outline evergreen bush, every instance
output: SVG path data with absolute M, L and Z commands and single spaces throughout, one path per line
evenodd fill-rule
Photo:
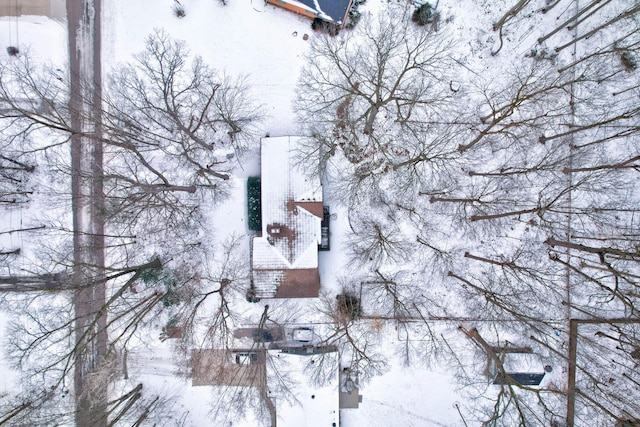
M 319 18 L 315 18 L 312 22 L 311 26 L 313 30 L 327 34 L 331 36 L 335 36 L 339 34 L 340 28 L 339 26 L 333 23 L 325 21 Z
M 435 18 L 436 13 L 431 5 L 427 2 L 418 7 L 412 14 L 412 21 L 418 25 L 423 26 L 433 23 Z
M 635 59 L 629 51 L 624 51 L 621 55 L 621 61 L 626 71 L 630 72 L 635 70 L 637 67 L 637 63 Z
M 249 177 L 247 181 L 247 198 L 248 220 L 248 226 L 249 230 L 258 231 L 262 230 L 261 217 L 261 182 L 260 177 Z
M 176 5 L 175 7 L 174 5 L 174 13 L 176 17 L 180 18 L 184 18 L 186 15 L 186 13 L 184 7 L 180 5 Z

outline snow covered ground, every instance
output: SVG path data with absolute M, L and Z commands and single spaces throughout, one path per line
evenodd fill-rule
M 103 7 L 103 75 L 108 75 L 110 69 L 143 49 L 145 38 L 156 28 L 165 29 L 175 39 L 185 40 L 189 49 L 219 71 L 233 76 L 246 75 L 254 96 L 264 107 L 267 116 L 261 126 L 262 134 L 272 136 L 295 135 L 300 132 L 292 102 L 295 97 L 300 70 L 309 52 L 310 41 L 315 35 L 308 20 L 257 0 L 227 0 L 227 6 L 216 0 L 182 0 L 186 16 L 182 18 L 175 17 L 173 0 L 105 0 Z M 397 333 L 389 326 L 383 329 L 382 350 L 388 357 L 388 370 L 360 387 L 362 402 L 357 409 L 343 409 L 340 414 L 340 425 L 347 427 L 375 426 L 467 426 L 457 407 L 467 396 L 446 364 L 406 366 L 397 354 Z M 210 424 L 214 393 L 211 387 L 192 387 L 190 379 L 179 373 L 172 350 L 172 340 L 161 341 L 157 339 L 141 343 L 131 350 L 129 364 L 130 384 L 141 381 L 147 391 L 164 395 L 169 416 L 162 425 L 202 426 Z M 468 36 L 458 48 L 460 61 L 473 73 L 486 71 L 488 80 L 512 66 L 513 52 L 527 53 L 535 41 L 535 20 L 526 21 L 526 27 L 505 49 L 509 54 L 492 57 L 490 52 L 498 47 L 496 36 L 490 29 L 497 13 L 506 11 L 509 2 L 469 2 L 441 1 L 439 7 L 445 19 L 450 19 L 453 28 L 468 32 Z M 4 47 L 19 43 L 20 50 L 58 63 L 63 69 L 66 56 L 66 31 L 63 24 L 41 17 L 0 18 L 0 55 L 5 55 Z M 247 235 L 245 177 L 259 174 L 258 140 L 252 154 L 234 178 L 232 193 L 226 201 L 208 212 L 216 230 L 215 237 L 219 242 L 230 234 Z M 349 231 L 347 212 L 340 204 L 339 195 L 331 194 L 325 200 L 335 216 L 332 220 L 331 251 L 319 254 L 319 263 L 324 292 L 333 296 L 341 290 L 340 276 L 349 271 L 346 242 Z M 295 322 L 313 324 L 319 317 L 313 301 L 303 300 L 293 303 L 275 301 L 251 305 L 239 301 L 246 324 L 257 323 L 261 311 L 266 303 L 282 311 L 296 311 L 289 307 L 300 306 Z M 21 226 L 24 220 L 20 211 L 11 211 L 3 220 L 0 231 Z M 0 361 L 3 371 L 0 393 L 10 390 L 14 374 Z M 363 13 L 374 13 L 386 3 L 380 0 L 369 0 L 361 9 Z M 253 426 L 254 420 L 235 420 L 233 426 Z M 0 241 L 12 247 L 12 235 L 2 235 Z M 462 336 L 453 326 L 448 325 L 445 333 Z M 152 333 L 159 334 L 162 324 L 152 326 Z M 553 375 L 560 383 L 562 373 L 559 368 Z
M 173 12 L 174 1 L 142 0 L 116 0 L 103 3 L 103 75 L 108 75 L 110 68 L 130 59 L 144 47 L 145 38 L 156 28 L 166 29 L 173 38 L 185 40 L 192 53 L 201 56 L 221 73 L 247 76 L 254 95 L 265 108 L 264 136 L 297 135 L 298 127 L 292 105 L 300 69 L 308 51 L 310 40 L 304 40 L 305 36 L 314 37 L 309 20 L 259 1 L 231 1 L 225 6 L 219 1 L 196 0 L 184 1 L 186 16 L 178 19 Z M 447 420 L 452 416 L 453 404 L 457 398 L 453 391 L 455 386 L 448 376 L 423 370 L 401 368 L 399 363 L 385 375 L 378 378 L 360 391 L 365 397 L 360 409 L 346 410 L 341 416 L 343 426 L 381 425 L 390 420 L 402 420 L 403 425 L 423 425 L 430 420 Z M 131 380 L 116 387 L 142 382 L 147 393 L 164 395 L 170 415 L 163 425 L 204 426 L 210 423 L 213 394 L 209 387 L 192 387 L 190 379 L 178 374 L 169 339 L 161 343 L 159 339 L 130 350 L 128 365 Z M 19 44 L 20 50 L 36 58 L 50 61 L 65 70 L 67 53 L 65 24 L 43 17 L 0 17 L 0 47 Z M 211 220 L 218 230 L 217 237 L 222 239 L 225 234 L 246 234 L 246 177 L 260 174 L 259 156 L 256 145 L 255 152 L 233 180 L 233 191 L 227 201 L 211 212 Z M 320 254 L 320 267 L 324 292 L 336 294 L 340 289 L 335 276 L 344 267 L 344 238 L 348 231 L 347 212 L 336 206 L 332 223 L 332 251 Z M 23 223 L 20 211 L 11 211 L 3 223 L 3 228 L 15 228 Z M 4 391 L 15 391 L 10 379 L 16 377 L 3 362 Z M 415 399 L 427 388 L 438 387 L 437 398 Z M 313 314 L 308 314 L 299 321 L 313 323 Z M 300 302 L 294 305 L 313 306 L 313 301 Z M 238 421 L 234 425 L 253 425 L 251 421 Z M 12 234 L 5 237 L 10 248 Z M 303 308 L 302 312 L 312 312 L 313 308 Z M 158 336 L 161 325 L 156 328 Z
M 303 38 L 305 34 L 313 36 L 308 20 L 271 6 L 265 5 L 260 1 L 231 1 L 225 6 L 219 1 L 197 0 L 183 1 L 186 17 L 178 18 L 173 13 L 174 2 L 147 0 L 125 1 L 105 1 L 104 12 L 103 63 L 106 69 L 120 61 L 131 60 L 131 54 L 143 50 L 145 38 L 156 28 L 164 28 L 175 39 L 185 40 L 193 53 L 199 55 L 220 72 L 232 75 L 247 75 L 254 94 L 267 108 L 268 117 L 264 124 L 265 133 L 274 136 L 294 135 L 297 131 L 292 104 L 299 71 L 309 44 Z

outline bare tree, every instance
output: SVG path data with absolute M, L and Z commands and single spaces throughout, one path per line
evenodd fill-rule
M 484 140 L 506 139 L 507 143 L 520 143 L 531 140 L 531 133 L 539 129 L 543 129 L 550 124 L 565 117 L 568 111 L 564 102 L 567 96 L 566 89 L 571 83 L 587 80 L 588 76 L 579 74 L 575 76 L 557 73 L 552 63 L 534 59 L 516 67 L 508 81 L 496 81 L 481 85 L 480 90 L 484 99 L 483 105 L 480 110 L 480 124 L 473 127 L 474 132 L 468 142 L 458 146 L 459 152 L 466 152 Z
M 250 145 L 256 142 L 256 124 L 262 117 L 261 108 L 251 99 L 245 78 L 221 77 L 198 56 L 192 60 L 184 42 L 171 39 L 166 32 L 158 31 L 148 37 L 146 50 L 135 56 L 134 62 L 117 67 L 109 78 L 109 86 L 95 100 L 84 97 L 80 100 L 101 111 L 99 116 L 80 110 L 79 104 L 67 105 L 67 82 L 51 67 L 32 63 L 27 56 L 1 65 L 2 81 L 0 85 L 0 109 L 3 119 L 3 137 L 17 148 L 23 140 L 48 140 L 48 147 L 69 142 L 72 135 L 84 136 L 86 132 L 76 128 L 70 118 L 83 118 L 89 122 L 99 120 L 101 135 L 89 135 L 101 143 L 105 158 L 103 174 L 105 219 L 112 223 L 129 224 L 129 236 L 138 222 L 144 222 L 156 215 L 175 226 L 180 219 L 187 222 L 201 199 L 216 200 L 225 196 L 229 174 L 242 159 Z
M 105 100 L 109 114 L 103 126 L 107 135 L 105 178 L 108 215 L 134 220 L 135 212 L 146 212 L 145 219 L 158 214 L 170 224 L 177 225 L 175 220 L 189 220 L 203 196 L 210 200 L 224 196 L 229 174 L 242 159 L 246 151 L 257 139 L 255 124 L 261 117 L 260 108 L 250 99 L 245 79 L 221 76 L 196 56 L 191 62 L 189 52 L 184 42 L 171 39 L 165 31 L 157 31 L 148 37 L 145 51 L 135 56 L 135 62 L 120 67 L 111 75 L 109 96 Z
M 459 329 L 468 339 L 468 345 L 474 345 L 478 352 L 475 356 L 478 365 L 482 367 L 482 372 L 472 368 L 463 369 L 465 364 L 472 361 L 465 355 L 459 370 L 468 390 L 474 390 L 475 396 L 464 406 L 469 416 L 487 426 L 532 425 L 540 425 L 549 421 L 556 422 L 562 419 L 564 414 L 564 394 L 558 388 L 558 384 L 549 383 L 539 387 L 520 383 L 511 377 L 506 367 L 511 354 L 519 353 L 528 354 L 540 364 L 539 370 L 543 372 L 544 365 L 557 367 L 563 363 L 555 354 L 544 348 L 536 346 L 535 351 L 529 346 L 519 348 L 507 339 L 494 333 L 490 343 L 476 328 L 467 329 L 461 325 Z
M 359 307 L 360 302 L 352 299 L 346 305 L 343 298 L 337 298 L 324 295 L 320 300 L 318 307 L 329 323 L 328 330 L 318 345 L 336 347 L 341 357 L 341 366 L 348 369 L 356 385 L 367 382 L 373 377 L 385 372 L 389 366 L 385 356 L 381 353 L 379 348 L 380 340 L 379 332 L 368 321 L 359 318 L 355 304 Z M 316 368 L 320 370 L 322 363 L 316 363 Z
M 146 51 L 136 57 L 136 62 L 115 72 L 108 90 L 93 90 L 96 79 L 78 77 L 68 83 L 60 74 L 25 57 L 1 65 L 0 105 L 3 145 L 13 151 L 3 151 L 3 170 L 27 173 L 33 171 L 29 155 L 42 152 L 42 168 L 59 174 L 52 179 L 74 184 L 65 193 L 78 209 L 74 224 L 61 227 L 77 236 L 73 259 L 62 253 L 55 268 L 33 268 L 29 275 L 13 270 L 3 278 L 6 291 L 23 293 L 25 302 L 36 295 L 43 301 L 41 310 L 25 312 L 32 317 L 15 328 L 14 354 L 24 370 L 41 376 L 41 383 L 61 394 L 74 374 L 77 410 L 67 408 L 66 417 L 78 416 L 78 424 L 89 418 L 101 425 L 109 419 L 130 419 L 129 409 L 144 403 L 137 392 L 109 404 L 105 390 L 119 374 L 121 356 L 133 336 L 178 292 L 194 289 L 191 300 L 197 312 L 197 298 L 206 298 L 202 283 L 210 278 L 192 265 L 182 265 L 179 260 L 193 253 L 205 231 L 199 217 L 200 203 L 217 201 L 225 195 L 225 183 L 252 141 L 260 111 L 249 98 L 245 80 L 219 76 L 198 57 L 190 64 L 184 43 L 171 40 L 166 33 L 159 32 L 149 37 Z M 36 420 L 40 407 L 66 411 L 50 393 L 44 393 L 49 403 L 29 405 L 18 412 Z M 150 285 L 142 279 L 157 270 L 166 270 L 167 282 Z M 148 262 L 157 246 L 168 252 L 159 266 Z M 229 293 L 231 276 L 214 278 L 220 286 L 219 294 Z M 71 149 L 72 158 L 54 167 L 46 163 Z M 141 407 L 140 419 L 144 419 L 157 403 L 153 398 Z M 210 338 L 223 340 L 226 327 L 211 327 Z M 218 318 L 223 325 L 229 310 L 223 297 Z M 75 271 L 71 281 L 66 271 Z M 91 211 L 91 218 L 82 216 Z
M 32 192 L 28 186 L 28 175 L 35 170 L 35 166 L 8 156 L 6 154 L 0 155 L 0 205 L 13 205 L 27 202 Z M 8 150 L 2 150 L 6 153 Z
M 354 32 L 336 37 L 318 37 L 314 39 L 313 53 L 300 78 L 297 106 L 300 113 L 300 119 L 316 144 L 310 144 L 309 150 L 322 160 L 322 167 L 335 156 L 345 160 L 348 167 L 373 174 L 383 175 L 392 169 L 431 161 L 453 151 L 446 137 L 438 138 L 434 125 L 443 116 L 442 107 L 456 94 L 448 87 L 454 72 L 449 54 L 450 42 L 445 31 L 438 32 L 413 25 L 409 20 L 410 10 L 400 7 L 392 7 L 377 18 L 366 17 L 366 25 L 359 25 Z

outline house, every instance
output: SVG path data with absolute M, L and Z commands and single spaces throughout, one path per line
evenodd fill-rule
M 265 0 L 269 3 L 281 7 L 312 19 L 319 18 L 323 20 L 337 25 L 341 27 L 345 25 L 349 11 L 351 8 L 353 0 Z
M 302 167 L 296 162 L 295 154 L 302 137 L 291 136 L 263 138 L 261 142 L 261 202 L 262 228 L 260 234 L 252 240 L 252 288 L 257 298 L 294 298 L 317 297 L 319 293 L 320 283 L 318 268 L 318 247 L 322 239 L 321 225 L 324 213 L 322 199 L 322 190 L 319 177 L 306 174 Z
M 54 19 L 61 20 L 66 19 L 66 4 L 65 0 L 14 0 L 10 1 L 4 1 L 0 2 L 0 16 L 11 16 L 34 15 L 46 16 Z

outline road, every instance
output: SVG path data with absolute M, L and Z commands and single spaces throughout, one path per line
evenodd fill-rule
M 105 303 L 105 284 L 101 279 L 104 274 L 105 259 L 104 252 L 104 221 L 101 214 L 104 203 L 102 180 L 103 151 L 101 141 L 101 78 L 101 0 L 66 0 L 69 30 L 70 96 L 71 124 L 78 132 L 71 139 L 72 188 L 72 202 L 74 237 L 74 283 L 77 287 L 74 293 L 75 320 L 74 377 L 77 426 L 106 426 L 108 421 L 106 409 L 108 384 L 89 380 L 101 369 L 107 349 L 106 314 L 98 314 Z

